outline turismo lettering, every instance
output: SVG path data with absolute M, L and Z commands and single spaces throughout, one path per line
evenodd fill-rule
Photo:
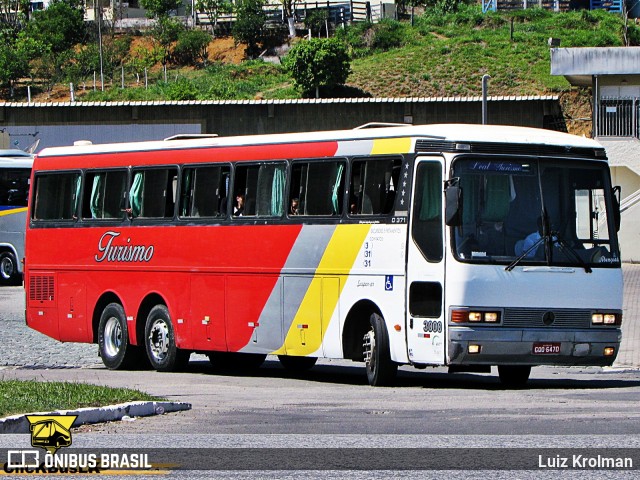
M 98 249 L 100 253 L 95 255 L 96 262 L 101 262 L 105 261 L 110 262 L 149 262 L 152 258 L 154 254 L 154 245 L 131 245 L 131 239 L 127 237 L 127 243 L 118 245 L 114 244 L 114 239 L 120 236 L 120 232 L 108 231 L 103 234 L 98 243 Z

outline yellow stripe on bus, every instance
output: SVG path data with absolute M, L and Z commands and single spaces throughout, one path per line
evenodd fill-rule
M 412 138 L 384 138 L 374 140 L 374 142 L 371 154 L 390 154 L 407 153 L 411 152 Z
M 319 349 L 330 321 L 337 306 L 340 295 L 345 285 L 347 275 L 351 270 L 372 225 L 345 225 L 337 226 L 319 264 L 314 277 L 303 299 L 286 336 L 284 346 L 272 353 L 301 356 L 311 354 Z M 336 276 L 322 276 L 333 273 L 340 273 L 339 282 Z
M 18 208 L 6 210 L 1 210 L 0 212 L 0 216 L 4 216 L 12 214 L 15 214 L 28 211 L 27 210 L 27 207 L 20 207 L 22 208 Z

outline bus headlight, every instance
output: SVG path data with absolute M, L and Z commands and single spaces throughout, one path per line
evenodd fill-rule
M 500 322 L 501 316 L 500 311 L 492 310 L 487 310 L 487 311 L 476 309 L 459 308 L 451 310 L 450 322 L 455 323 L 490 323 L 494 324 Z
M 609 312 L 594 312 L 592 314 L 591 321 L 592 325 L 600 325 L 617 326 L 621 325 L 622 315 L 621 313 Z

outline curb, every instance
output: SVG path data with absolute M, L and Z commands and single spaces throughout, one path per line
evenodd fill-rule
M 78 415 L 72 426 L 75 427 L 86 424 L 91 424 L 122 420 L 124 416 L 133 417 L 142 417 L 186 410 L 190 410 L 193 406 L 189 403 L 181 402 L 164 402 L 162 401 L 150 402 L 137 401 L 101 407 L 89 407 L 72 410 L 58 410 L 51 412 L 44 412 L 14 415 L 0 419 L 0 434 L 26 433 L 30 433 L 30 425 L 27 419 L 27 415 Z

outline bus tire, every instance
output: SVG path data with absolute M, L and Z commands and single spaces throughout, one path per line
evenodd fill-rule
M 8 251 L 3 251 L 5 252 L 0 253 L 0 281 L 4 284 L 12 284 L 17 281 L 19 276 L 17 262 L 16 258 L 12 252 Z
M 165 305 L 156 305 L 150 311 L 145 324 L 145 345 L 148 358 L 152 366 L 155 370 L 165 372 L 178 371 L 185 368 L 189 361 L 190 352 L 183 350 L 177 348 L 176 344 L 174 331 L 168 309 Z
M 106 367 L 113 370 L 129 368 L 144 359 L 140 348 L 130 344 L 129 340 L 127 323 L 125 313 L 123 307 L 118 303 L 110 303 L 103 309 L 98 326 L 98 339 L 99 355 Z
M 287 370 L 298 373 L 306 371 L 310 369 L 315 365 L 317 361 L 316 357 L 297 356 L 279 355 L 278 354 L 278 358 L 282 366 Z
M 394 382 L 397 372 L 398 365 L 392 361 L 390 355 L 389 340 L 383 318 L 374 312 L 370 317 L 370 321 L 371 329 L 364 335 L 363 342 L 363 350 L 366 372 L 369 385 L 374 386 L 383 386 L 390 385 Z
M 498 371 L 499 379 L 504 386 L 514 388 L 524 387 L 528 380 L 531 370 L 531 366 L 511 365 L 498 365 Z

